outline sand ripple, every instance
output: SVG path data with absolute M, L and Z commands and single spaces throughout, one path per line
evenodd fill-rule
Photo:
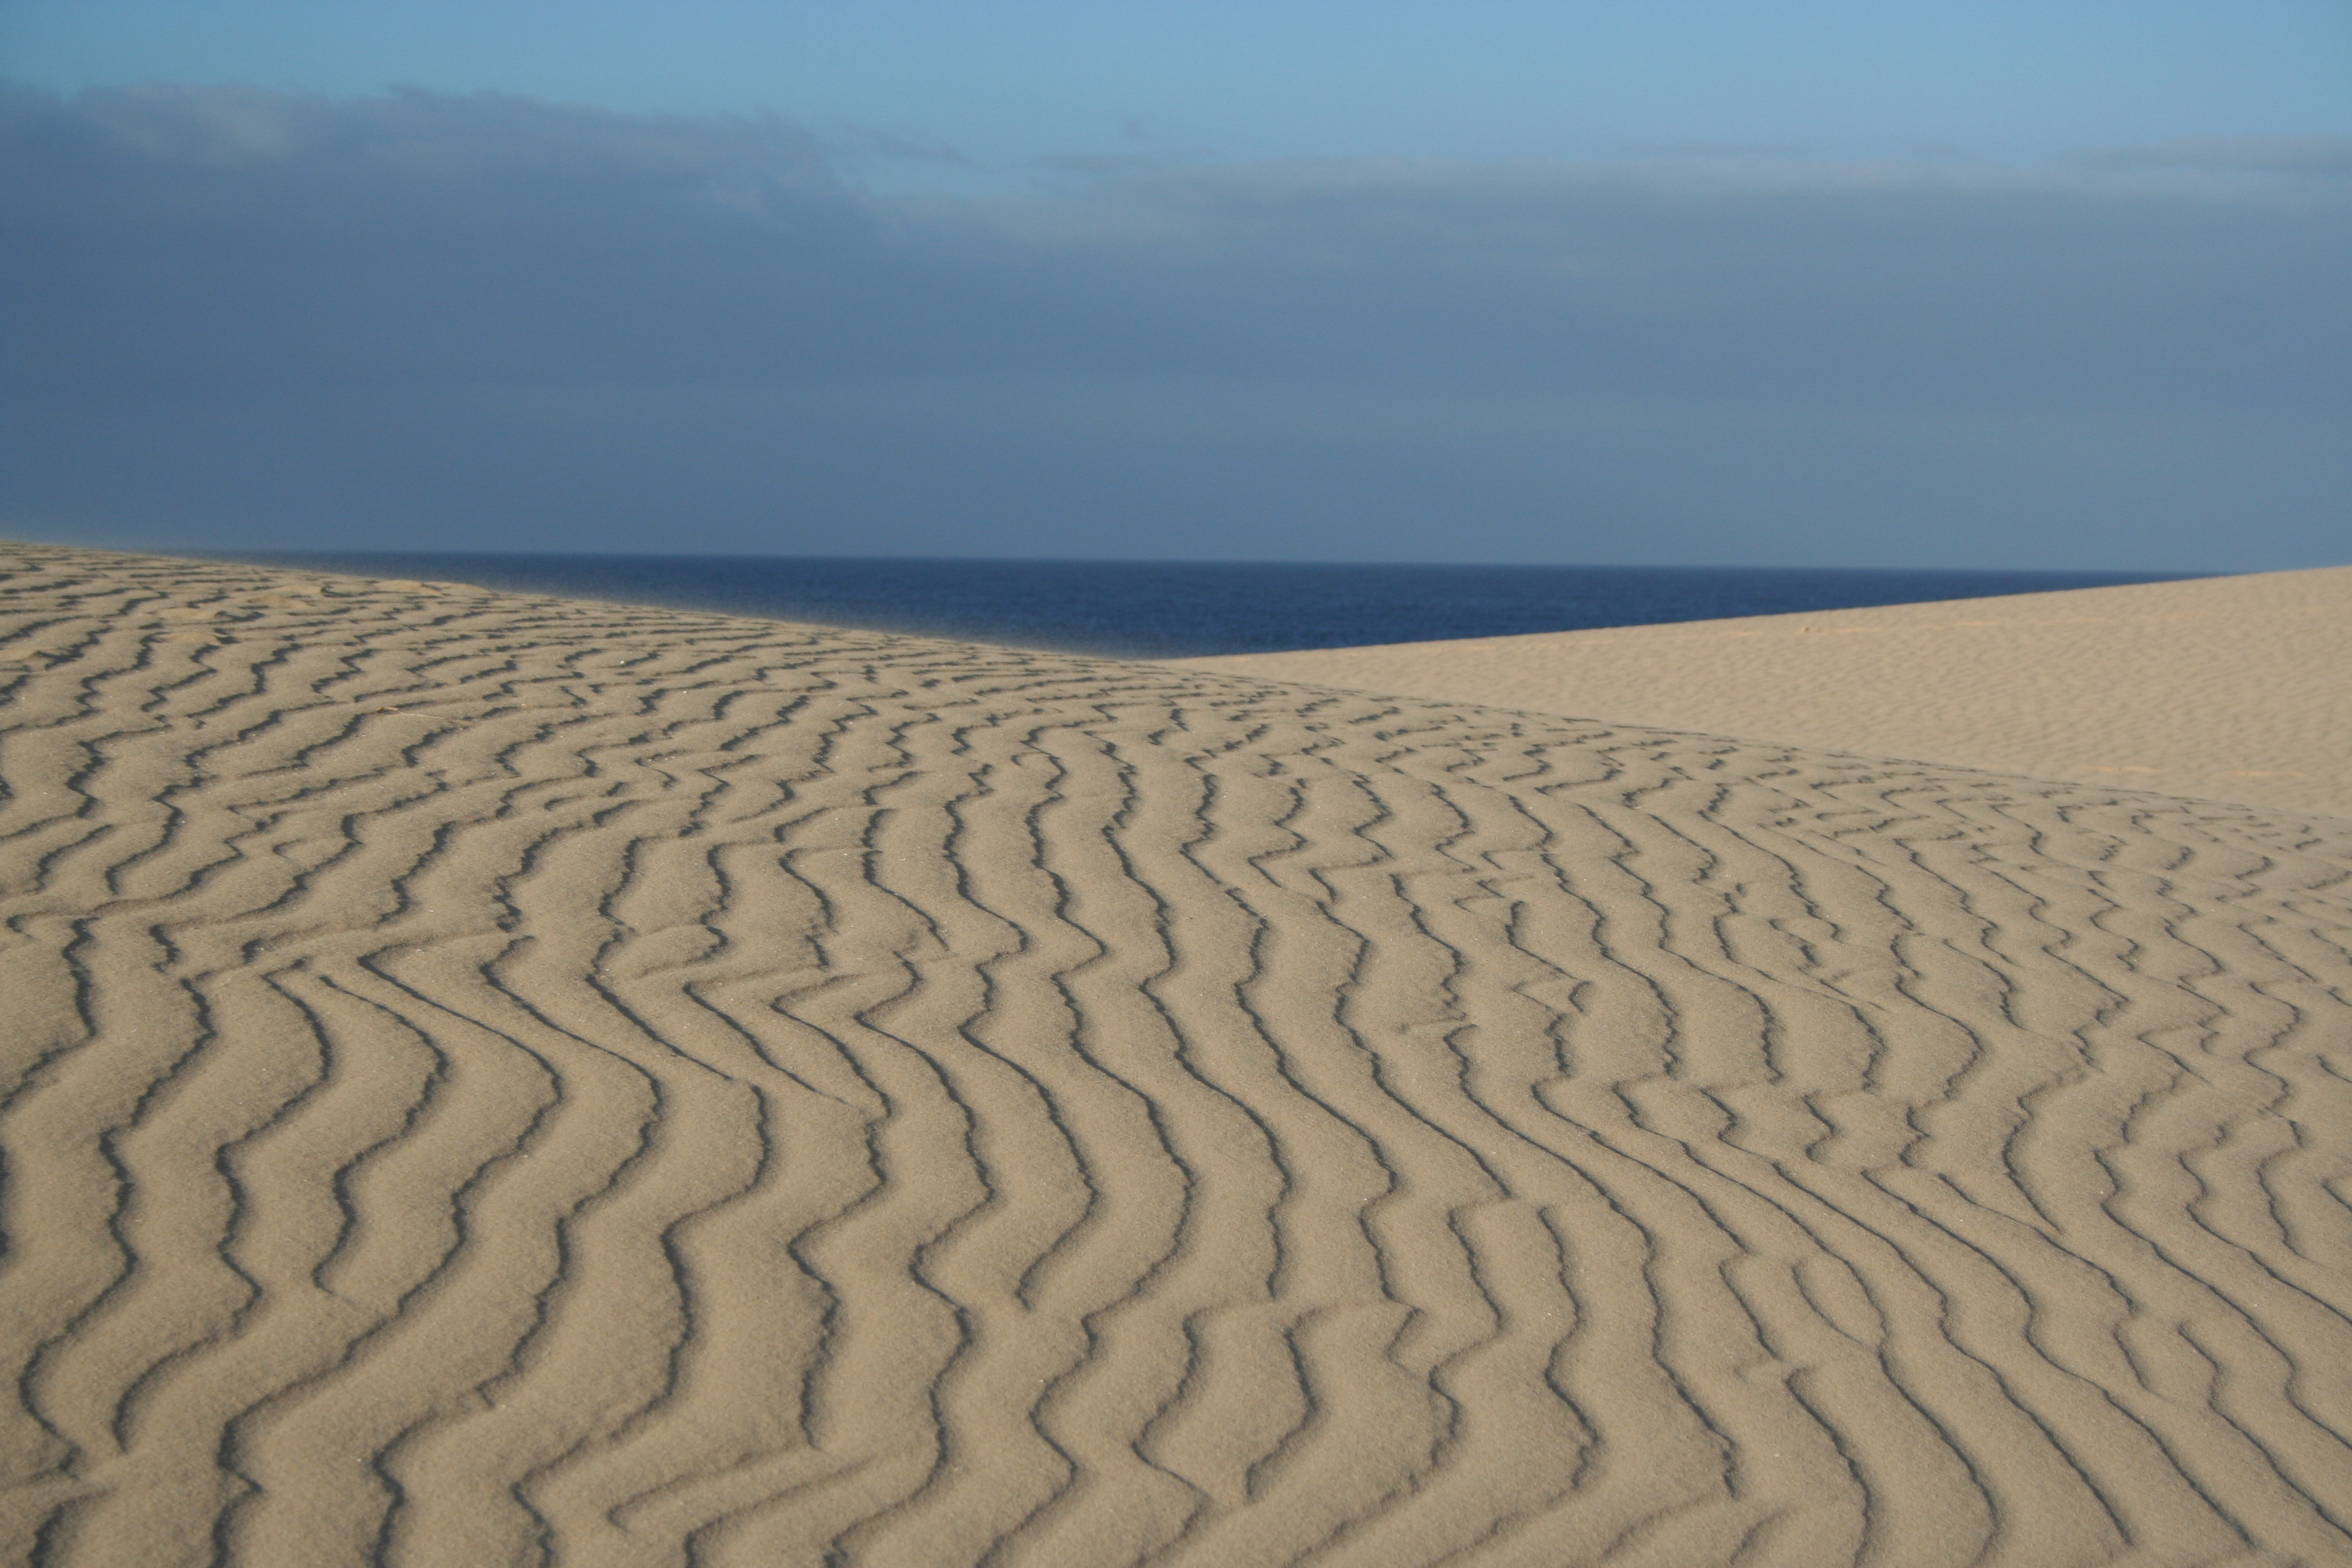
M 4 1226 L 0 1548 L 11 1561 L 95 1564 L 989 1564 L 2063 1565 L 2352 1563 L 2352 823 L 1948 768 L 1288 686 L 1239 676 L 446 588 L 16 546 L 0 595 Z

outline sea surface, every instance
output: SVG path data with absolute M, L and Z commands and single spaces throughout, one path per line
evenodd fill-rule
M 215 554 L 266 565 L 467 583 L 499 590 L 641 604 L 1126 658 L 1169 658 L 1460 638 L 1902 604 L 2168 580 L 2181 574 L 1761 568 L 1183 563 L 685 555 L 371 552 Z

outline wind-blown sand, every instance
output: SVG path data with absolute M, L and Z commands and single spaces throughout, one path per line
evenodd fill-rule
M 2320 1564 L 2352 1561 L 2352 821 L 2262 806 L 1149 666 L 639 608 L 19 546 L 0 558 L 5 1036 L 5 1556 L 52 1563 L 1586 1565 Z
M 1939 603 L 1550 634 L 1170 661 L 1182 667 L 1642 723 L 2352 816 L 2352 566 Z

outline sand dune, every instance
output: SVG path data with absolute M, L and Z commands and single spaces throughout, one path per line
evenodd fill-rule
M 5 1034 L 5 1555 L 68 1564 L 1607 1564 L 1619 1568 L 2352 1563 L 2352 822 L 2289 811 L 1171 668 L 671 612 L 17 546 L 0 585 Z
M 1994 598 L 1505 637 L 1171 661 L 1185 667 L 1661 726 L 2352 816 L 2352 566 Z

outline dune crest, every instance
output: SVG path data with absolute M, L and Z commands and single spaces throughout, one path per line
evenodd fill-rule
M 46 1563 L 1588 1565 L 2324 1564 L 2352 1559 L 2352 822 L 2234 805 L 1115 661 L 415 584 L 17 545 L 0 553 L 5 1037 L 0 1328 L 17 1396 L 0 1404 L 0 1553 Z
M 1715 733 L 2352 817 L 2352 566 L 1934 603 L 1452 641 L 1171 660 L 1181 667 Z

